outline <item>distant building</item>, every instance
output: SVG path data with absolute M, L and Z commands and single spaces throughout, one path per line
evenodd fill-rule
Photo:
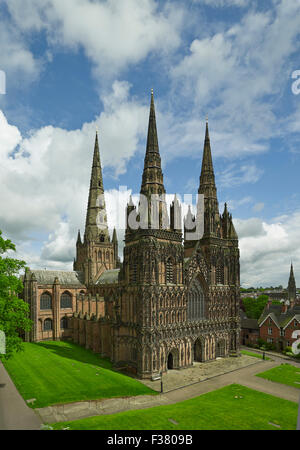
M 241 309 L 241 337 L 240 335 L 241 342 L 240 340 L 241 345 L 248 345 L 253 346 L 257 344 L 258 344 L 259 333 L 259 329 L 258 322 L 256 319 L 251 319 L 247 317 L 245 312 Z
M 293 265 L 291 265 L 290 274 L 287 291 L 287 299 L 282 301 L 281 305 L 273 305 L 271 299 L 268 302 L 263 312 L 258 321 L 260 333 L 260 338 L 269 343 L 274 345 L 279 350 L 283 350 L 286 346 L 291 346 L 296 339 L 291 337 L 294 330 L 300 330 L 300 302 L 296 294 L 296 286 L 293 269 Z

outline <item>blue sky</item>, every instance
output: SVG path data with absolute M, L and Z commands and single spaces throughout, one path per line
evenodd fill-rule
M 139 191 L 143 166 L 151 87 L 154 91 L 159 141 L 166 190 L 170 194 L 195 194 L 198 188 L 204 136 L 205 118 L 208 113 L 211 141 L 220 208 L 228 201 L 240 239 L 242 285 L 287 285 L 290 261 L 293 260 L 296 279 L 300 277 L 300 194 L 299 189 L 300 137 L 300 95 L 291 86 L 298 81 L 291 75 L 300 68 L 300 0 L 193 0 L 187 1 L 119 0 L 0 0 L 0 69 L 6 73 L 6 95 L 0 95 L 0 229 L 17 244 L 18 253 L 32 268 L 71 269 L 78 227 L 83 231 L 95 133 L 98 127 L 109 223 L 113 227 L 119 215 L 123 217 L 122 205 L 115 206 L 119 185 L 128 187 L 122 198 Z M 121 225 L 118 237 L 122 240 Z

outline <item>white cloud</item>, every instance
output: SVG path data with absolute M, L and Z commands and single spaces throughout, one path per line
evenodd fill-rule
M 249 0 L 192 0 L 196 3 L 200 2 L 212 7 L 229 7 L 233 6 L 240 7 L 245 7 L 249 5 Z
M 59 45 L 75 51 L 82 48 L 89 59 L 94 63 L 97 74 L 108 76 L 115 75 L 130 64 L 139 62 L 152 52 L 162 54 L 176 49 L 180 42 L 180 31 L 183 13 L 179 8 L 168 3 L 159 11 L 158 3 L 153 0 L 109 0 L 98 2 L 90 0 L 25 0 L 8 0 L 7 5 L 13 19 L 19 28 L 25 32 L 45 30 L 52 50 Z
M 253 163 L 238 165 L 236 163 L 232 163 L 225 169 L 219 174 L 219 180 L 220 186 L 227 187 L 235 186 L 240 185 L 246 183 L 255 183 L 259 180 L 263 173 L 263 169 L 260 169 Z
M 237 200 L 227 200 L 227 203 L 226 201 L 229 210 L 234 210 L 241 206 L 253 203 L 253 199 L 251 196 L 247 196 Z
M 19 29 L 11 25 L 8 21 L 1 17 L 0 22 L 0 40 L 1 44 L 0 61 L 0 69 L 6 73 L 7 83 L 12 87 L 14 79 L 22 83 L 26 82 L 30 82 L 36 79 L 40 72 L 41 68 L 41 62 L 37 59 L 36 59 L 26 43 L 22 34 Z
M 259 212 L 263 210 L 264 206 L 265 206 L 263 202 L 258 202 L 260 203 L 256 203 L 253 207 L 254 208 L 252 208 L 254 212 Z
M 0 201 L 1 206 L 0 215 L 1 227 L 16 243 L 24 239 L 36 245 L 41 235 L 49 238 L 42 251 L 43 265 L 48 257 L 60 261 L 67 260 L 71 251 L 71 241 L 76 238 L 78 228 L 83 229 L 87 200 L 96 128 L 99 128 L 99 141 L 102 165 L 106 174 L 110 171 L 115 176 L 124 172 L 127 162 L 137 150 L 139 139 L 146 136 L 148 107 L 128 98 L 129 88 L 128 83 L 115 81 L 111 92 L 104 97 L 104 109 L 94 122 L 83 124 L 81 129 L 68 131 L 64 129 L 50 126 L 31 131 L 27 137 L 22 137 L 17 127 L 8 123 L 4 114 L 0 110 L 0 176 L 1 180 Z
M 293 260 L 296 281 L 300 282 L 300 250 L 299 245 L 300 225 L 300 212 L 296 211 L 292 215 L 279 217 L 267 222 L 256 218 L 245 220 L 234 219 L 235 226 L 240 239 L 239 243 L 241 259 L 241 284 L 244 286 L 254 286 L 287 285 L 291 260 Z
M 212 26 L 205 34 L 201 29 L 200 37 L 195 37 L 189 48 L 189 50 L 171 71 L 174 91 L 180 92 L 185 102 L 193 102 L 193 113 L 200 113 L 203 119 L 208 112 L 210 122 L 217 131 L 214 135 L 215 150 L 218 154 L 229 155 L 252 154 L 268 150 L 268 140 L 288 132 L 290 124 L 284 119 L 278 119 L 278 102 L 282 94 L 291 81 L 291 72 L 297 68 L 292 63 L 294 56 L 300 47 L 299 30 L 300 3 L 292 0 L 274 2 L 274 8 L 261 12 L 253 8 L 246 11 L 240 22 L 229 26 L 223 25 L 222 31 L 219 24 L 217 33 Z M 295 113 L 294 130 L 298 129 Z

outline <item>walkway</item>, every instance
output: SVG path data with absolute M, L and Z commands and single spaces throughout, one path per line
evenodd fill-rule
M 155 396 L 151 396 L 147 395 L 135 397 L 108 399 L 100 401 L 79 402 L 70 404 L 53 406 L 36 410 L 41 417 L 44 423 L 50 423 L 68 421 L 104 414 L 111 414 L 134 409 L 144 409 L 157 406 L 172 404 L 189 399 L 220 388 L 233 383 L 238 383 L 253 389 L 295 402 L 299 402 L 300 390 L 296 388 L 269 381 L 259 377 L 255 377 L 256 374 L 274 367 L 282 363 L 282 360 L 274 361 L 265 361 L 258 359 L 243 356 L 242 358 L 251 358 L 251 363 L 244 367 L 222 374 L 211 376 L 206 380 L 194 382 L 187 386 L 183 386 Z M 169 371 L 164 377 L 164 382 L 167 386 L 167 378 L 169 374 L 174 375 L 174 371 Z M 231 359 L 226 359 L 222 361 L 231 362 Z M 153 382 L 152 386 L 159 382 Z M 152 383 L 148 381 L 144 384 Z M 183 373 L 185 371 L 176 371 Z
M 29 408 L 17 390 L 10 378 L 2 363 L 0 361 L 0 430 L 36 430 L 40 429 L 42 422 L 39 416 L 35 413 L 33 409 Z
M 79 419 L 98 415 L 115 413 L 135 409 L 144 409 L 156 406 L 171 404 L 190 399 L 233 383 L 238 383 L 253 389 L 295 402 L 299 401 L 300 391 L 299 389 L 266 380 L 254 375 L 281 364 L 283 360 L 277 355 L 270 361 L 263 360 L 244 355 L 239 358 L 227 358 L 203 364 L 199 363 L 192 368 L 179 371 L 170 371 L 163 377 L 164 389 L 169 391 L 155 396 L 146 395 L 142 396 L 89 401 L 58 405 L 33 410 L 29 408 L 16 389 L 0 361 L 0 430 L 33 430 L 40 429 L 42 423 L 53 423 Z M 151 382 L 145 379 L 144 383 L 160 392 L 160 381 Z M 177 384 L 173 384 L 175 379 Z

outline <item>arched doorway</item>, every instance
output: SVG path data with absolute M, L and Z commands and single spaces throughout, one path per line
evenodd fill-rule
M 216 347 L 216 357 L 224 357 L 225 355 L 225 341 L 223 338 L 222 340 L 218 341 Z
M 202 362 L 202 345 L 200 339 L 197 339 L 194 344 L 194 361 L 198 362 Z
M 168 358 L 168 362 L 167 366 L 168 370 L 172 370 L 174 366 L 173 356 L 172 353 L 169 353 Z

